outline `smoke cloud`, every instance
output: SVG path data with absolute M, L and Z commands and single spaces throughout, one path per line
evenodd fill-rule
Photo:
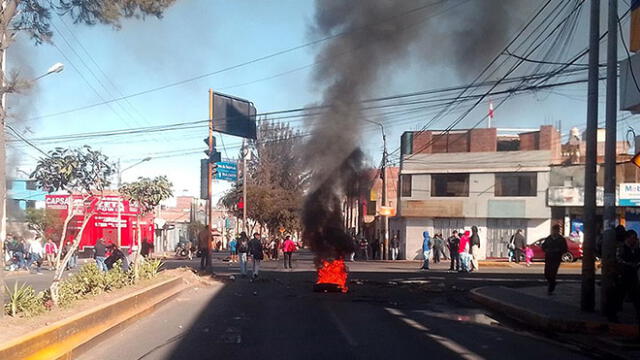
M 316 13 L 310 32 L 314 39 L 347 32 L 345 36 L 337 36 L 323 45 L 316 59 L 319 63 L 314 74 L 314 83 L 323 88 L 322 104 L 330 110 L 307 121 L 312 134 L 305 146 L 303 158 L 311 173 L 311 189 L 305 202 L 303 218 L 306 239 L 319 258 L 341 257 L 352 251 L 353 244 L 344 227 L 341 203 L 349 185 L 358 180 L 364 169 L 363 156 L 359 148 L 362 137 L 363 116 L 359 101 L 371 95 L 383 76 L 391 76 L 393 70 L 413 58 L 431 64 L 445 64 L 461 77 L 477 72 L 496 51 L 505 44 L 510 35 L 511 20 L 524 3 L 536 3 L 536 1 L 512 0 L 455 1 L 383 0 L 315 0 Z

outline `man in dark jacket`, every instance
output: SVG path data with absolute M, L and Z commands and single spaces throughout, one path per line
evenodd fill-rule
M 261 235 L 255 232 L 253 238 L 249 242 L 249 253 L 251 254 L 253 261 L 253 279 L 256 279 L 258 276 L 260 264 L 264 257 L 263 244 L 262 246 Z
M 472 233 L 470 239 L 470 243 L 469 252 L 471 256 L 471 267 L 472 267 L 471 271 L 479 271 L 479 265 L 478 261 L 480 245 L 480 238 L 478 234 L 478 228 L 474 225 L 471 230 Z
M 524 253 L 527 243 L 526 245 L 526 240 L 523 234 L 522 233 L 522 229 L 518 229 L 515 234 L 513 243 L 514 245 L 515 261 L 516 263 L 520 263 L 521 258 L 524 257 Z
M 566 240 L 560 233 L 560 225 L 556 224 L 552 226 L 552 233 L 543 242 L 541 246 L 545 254 L 545 266 L 544 273 L 548 283 L 548 294 L 551 295 L 555 291 L 557 273 L 562 259 L 562 255 L 568 251 Z
M 449 271 L 460 271 L 460 264 L 459 249 L 460 239 L 458 236 L 458 231 L 454 230 L 451 237 L 447 238 L 447 244 L 449 251 L 451 260 L 450 267 Z
M 635 307 L 638 325 L 640 331 L 640 287 L 638 275 L 638 271 L 640 268 L 640 250 L 637 233 L 633 230 L 629 230 L 623 245 L 617 248 L 616 258 L 620 268 L 621 278 L 620 283 L 622 291 L 619 293 L 622 301 L 627 295 Z

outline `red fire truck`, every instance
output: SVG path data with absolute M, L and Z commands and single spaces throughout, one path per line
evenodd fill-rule
M 138 230 L 137 217 L 139 208 L 117 195 L 95 195 L 85 199 L 80 195 L 73 195 L 73 201 L 72 206 L 74 213 L 73 217 L 69 224 L 65 241 L 73 240 L 81 227 L 84 219 L 84 214 L 94 213 L 83 232 L 78 251 L 83 251 L 87 248 L 93 248 L 99 238 L 104 238 L 106 243 L 118 244 L 118 229 L 121 233 L 120 242 L 121 247 L 128 248 L 135 244 Z M 57 213 L 63 221 L 67 218 L 70 195 L 45 195 L 46 211 Z M 153 243 L 154 229 L 153 214 L 148 214 L 141 218 L 141 240 Z M 53 239 L 57 243 L 60 239 Z

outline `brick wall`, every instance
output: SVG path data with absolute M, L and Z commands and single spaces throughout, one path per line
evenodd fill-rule
M 486 128 L 484 129 L 472 129 L 467 133 L 469 140 L 469 152 L 493 152 L 497 151 L 497 128 Z
M 431 131 L 426 131 L 418 133 L 414 132 L 412 154 L 421 153 L 432 153 L 432 145 L 428 145 L 432 140 L 433 135 Z
M 537 132 L 533 132 L 523 133 L 519 134 L 520 140 L 520 151 L 539 150 L 539 134 L 541 133 Z

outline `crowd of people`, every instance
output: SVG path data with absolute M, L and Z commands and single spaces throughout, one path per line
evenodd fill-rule
M 50 238 L 45 241 L 42 237 L 37 236 L 28 240 L 17 235 L 7 234 L 5 245 L 3 253 L 7 271 L 34 271 L 39 274 L 41 274 L 42 267 L 46 264 L 49 270 L 54 271 L 58 265 L 58 257 L 63 258 L 72 248 L 71 241 L 67 242 L 64 246 L 60 247 Z M 66 267 L 68 270 L 77 267 L 77 253 L 74 251 Z
M 435 234 L 432 238 L 428 231 L 423 232 L 422 252 L 423 260 L 422 270 L 429 270 L 432 257 L 434 263 L 438 263 L 445 259 L 450 261 L 449 272 L 470 272 L 479 270 L 479 264 L 477 259 L 480 247 L 480 238 L 477 226 L 472 226 L 470 231 L 466 230 L 462 231 L 454 230 L 451 236 L 445 241 L 441 233 Z M 445 248 L 448 252 L 449 256 L 446 255 Z
M 264 239 L 260 233 L 255 232 L 250 240 L 246 232 L 241 232 L 236 237 L 231 239 L 227 245 L 229 256 L 227 260 L 233 263 L 239 263 L 241 275 L 244 277 L 250 276 L 252 280 L 258 279 L 261 263 L 264 259 L 277 261 L 280 257 L 281 252 L 283 256 L 283 265 L 285 269 L 293 269 L 293 253 L 298 250 L 299 244 L 292 239 L 291 235 L 287 235 L 282 238 L 274 236 Z M 201 269 L 206 268 L 206 254 L 209 239 L 206 235 L 199 238 L 198 252 L 201 257 Z M 251 268 L 249 270 L 249 260 Z

